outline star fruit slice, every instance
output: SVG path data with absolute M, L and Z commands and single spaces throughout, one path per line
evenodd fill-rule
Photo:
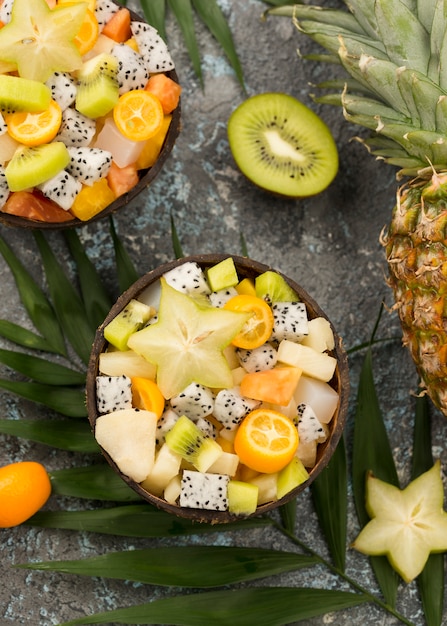
M 164 397 L 168 399 L 179 393 L 191 383 L 195 382 L 211 388 L 233 387 L 232 373 L 223 352 L 248 319 L 249 314 L 218 309 L 174 289 L 161 277 L 161 296 L 158 314 L 158 321 L 135 333 L 129 339 L 127 346 L 157 366 L 157 383 Z
M 44 82 L 55 72 L 71 72 L 82 67 L 82 58 L 74 42 L 76 36 L 84 20 L 87 4 L 82 2 L 58 6 L 53 9 L 49 8 L 46 0 L 15 0 L 12 9 L 10 22 L 0 29 L 0 66 L 4 64 L 16 67 L 21 77 Z
M 403 490 L 382 481 L 370 474 L 367 478 L 367 489 L 366 504 L 368 512 L 372 519 L 366 525 L 353 543 L 354 548 L 367 555 L 386 555 L 390 563 L 406 583 L 410 582 L 422 572 L 430 553 L 447 551 L 447 514 L 443 509 L 444 494 L 439 461 L 437 461 L 432 468 L 415 479 Z

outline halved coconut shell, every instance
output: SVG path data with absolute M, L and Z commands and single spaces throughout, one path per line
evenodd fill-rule
M 86 390 L 88 415 L 93 432 L 98 415 L 96 399 L 96 377 L 98 373 L 99 355 L 107 349 L 108 344 L 104 337 L 104 327 L 133 299 L 137 299 L 147 289 L 158 281 L 163 274 L 178 265 L 188 261 L 195 261 L 204 269 L 216 264 L 229 256 L 232 256 L 240 278 L 254 278 L 258 275 L 273 268 L 250 259 L 238 256 L 219 254 L 220 255 L 201 255 L 186 257 L 163 265 L 144 275 L 120 296 L 99 328 L 96 333 L 88 369 Z M 336 369 L 330 384 L 339 394 L 339 402 L 335 413 L 329 424 L 330 434 L 325 443 L 319 444 L 316 464 L 309 472 L 308 480 L 279 500 L 267 503 L 258 507 L 254 515 L 260 515 L 278 507 L 294 498 L 308 487 L 328 464 L 341 437 L 347 416 L 349 389 L 349 379 L 347 355 L 342 346 L 342 340 L 336 332 L 327 316 L 302 287 L 289 278 L 278 272 L 297 293 L 301 301 L 305 303 L 309 319 L 322 316 L 330 322 L 335 337 L 335 347 L 331 354 L 337 361 Z M 186 508 L 170 504 L 163 499 L 150 494 L 137 483 L 122 473 L 109 455 L 103 451 L 106 460 L 124 481 L 147 502 L 174 515 L 196 521 L 211 523 L 225 523 L 241 519 L 241 517 L 225 512 Z

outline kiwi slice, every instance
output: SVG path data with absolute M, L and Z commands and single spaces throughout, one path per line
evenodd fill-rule
M 20 191 L 34 187 L 42 183 L 51 178 L 67 166 L 70 160 L 70 156 L 64 142 L 52 142 L 33 147 L 20 146 L 15 152 L 12 158 L 5 169 L 5 176 L 10 191 Z
M 330 131 L 324 122 L 309 108 L 291 96 L 283 93 L 265 93 L 250 97 L 235 109 L 229 119 L 227 128 L 230 148 L 237 165 L 245 176 L 259 187 L 279 195 L 294 198 L 312 196 L 324 190 L 333 180 L 338 170 L 338 151 Z
M 118 64 L 117 58 L 108 53 L 101 53 L 85 62 L 78 74 L 78 84 L 76 100 L 76 109 L 82 114 L 94 119 L 98 117 L 103 116 L 110 112 L 118 101 L 119 97 L 119 86 L 117 78 Z
M 51 97 L 51 91 L 46 85 L 37 81 L 23 78 L 16 76 L 0 74 L 0 110 L 4 113 L 11 113 L 19 111 L 34 112 L 42 111 L 49 108 Z
M 206 472 L 211 466 L 222 454 L 222 449 L 218 443 L 213 439 L 205 435 L 196 424 L 183 414 L 175 423 L 172 429 L 166 433 L 165 438 L 166 443 L 171 450 L 179 455 L 186 461 L 192 464 L 199 471 Z
M 267 270 L 255 278 L 255 286 L 256 296 L 265 300 L 270 303 L 281 302 L 290 302 L 299 301 L 299 297 L 282 276 L 273 270 Z
M 155 313 L 153 308 L 133 298 L 116 317 L 104 327 L 104 337 L 108 342 L 121 351 L 127 350 L 127 343 L 130 336 L 144 326 Z

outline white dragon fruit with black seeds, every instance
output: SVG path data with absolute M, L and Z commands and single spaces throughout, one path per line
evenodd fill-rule
M 2 113 L 0 111 L 0 136 L 6 133 L 8 128 L 7 124 L 4 118 Z
M 303 302 L 277 302 L 272 305 L 272 309 L 274 321 L 271 339 L 278 342 L 287 339 L 291 341 L 298 341 L 308 334 L 308 321 L 306 307 Z
M 96 132 L 96 121 L 83 115 L 73 108 L 69 107 L 62 112 L 62 116 L 61 125 L 57 135 L 54 141 L 62 141 L 67 147 L 72 146 L 88 146 L 92 140 Z
M 149 73 L 153 73 L 166 72 L 174 69 L 174 63 L 166 44 L 155 28 L 145 23 L 135 21 L 131 23 L 131 30 L 138 47 L 140 53 L 143 57 Z
M 4 205 L 10 194 L 10 191 L 7 183 L 6 178 L 4 171 L 4 167 L 0 165 L 0 208 Z
M 185 415 L 193 421 L 205 417 L 213 412 L 214 404 L 214 394 L 209 388 L 197 383 L 191 383 L 177 395 L 170 399 L 170 405 L 173 411 L 178 415 Z
M 234 287 L 232 287 L 218 291 L 209 294 L 209 298 L 212 305 L 217 308 L 223 308 L 226 303 L 233 297 L 237 296 L 239 294 Z
M 262 371 L 271 369 L 277 364 L 277 350 L 273 345 L 267 342 L 261 346 L 250 350 L 239 348 L 236 349 L 236 354 L 240 364 L 247 373 Z
M 4 24 L 10 23 L 11 17 L 12 8 L 14 0 L 3 0 L 3 1 L 0 6 L 0 21 Z
M 226 511 L 228 508 L 228 499 L 227 492 L 230 479 L 229 475 L 205 473 L 194 471 L 184 470 L 181 483 L 181 490 L 179 503 L 181 507 L 193 508 L 220 511 Z
M 99 413 L 104 414 L 119 410 L 132 408 L 131 379 L 123 374 L 122 376 L 97 376 L 96 381 L 97 409 Z
M 239 387 L 235 387 L 231 389 L 223 389 L 218 392 L 215 398 L 213 415 L 223 426 L 227 431 L 234 431 L 239 425 L 245 416 L 252 411 L 260 406 L 261 402 L 253 399 L 247 398 L 241 395 Z
M 164 442 L 166 433 L 173 428 L 179 417 L 173 410 L 168 408 L 163 413 L 159 420 L 157 421 L 156 438 L 156 443 L 157 447 L 162 445 Z
M 94 13 L 97 20 L 100 32 L 101 32 L 105 25 L 114 14 L 118 11 L 120 7 L 116 4 L 110 0 L 96 0 L 95 9 Z
M 297 427 L 300 440 L 304 443 L 309 443 L 313 441 L 323 442 L 326 437 L 326 432 L 323 426 L 319 421 L 310 405 L 304 404 L 300 404 L 297 408 Z
M 60 172 L 40 185 L 38 185 L 38 189 L 48 198 L 57 204 L 63 209 L 67 211 L 71 208 L 76 197 L 82 189 L 82 184 L 77 180 L 66 170 L 61 170 Z
M 163 277 L 169 285 L 178 291 L 191 295 L 210 295 L 210 289 L 203 271 L 196 262 L 188 261 L 166 272 Z
M 218 432 L 216 426 L 209 421 L 208 419 L 204 418 L 200 418 L 194 421 L 198 428 L 203 432 L 205 436 L 215 439 L 217 438 Z
M 117 78 L 119 86 L 119 94 L 121 95 L 126 92 L 132 90 L 144 89 L 149 78 L 149 74 L 145 65 L 143 56 L 126 44 L 117 44 L 112 48 L 111 52 L 118 60 Z
M 56 72 L 45 82 L 51 91 L 52 99 L 58 103 L 62 111 L 63 111 L 72 105 L 75 100 L 77 92 L 76 83 L 70 74 L 62 72 Z
M 92 186 L 98 180 L 106 176 L 112 164 L 112 154 L 105 150 L 83 146 L 79 147 L 71 146 L 67 148 L 70 156 L 70 161 L 66 169 L 76 180 L 85 185 Z

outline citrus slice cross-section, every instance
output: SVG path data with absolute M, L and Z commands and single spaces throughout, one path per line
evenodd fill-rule
M 261 408 L 253 411 L 245 417 L 238 428 L 234 442 L 234 448 L 242 463 L 253 470 L 264 473 L 273 473 L 281 470 L 291 461 L 297 449 L 299 440 L 297 428 L 292 421 L 280 412 L 268 409 Z
M 60 106 L 53 100 L 51 100 L 48 108 L 42 111 L 34 113 L 28 112 L 17 112 L 4 116 L 8 128 L 8 132 L 11 137 L 20 143 L 27 146 L 36 146 L 41 144 L 48 143 L 56 136 L 60 127 L 62 115 Z
M 153 94 L 145 90 L 132 90 L 122 95 L 114 108 L 113 113 L 114 120 L 116 125 L 122 134 L 129 139 L 135 141 L 144 141 L 155 135 L 162 127 L 164 115 L 162 106 L 159 99 Z
M 251 295 L 241 294 L 230 298 L 223 307 L 227 310 L 249 313 L 252 314 L 236 337 L 233 339 L 232 344 L 239 348 L 248 349 L 253 349 L 262 345 L 268 340 L 272 332 L 273 324 L 273 314 L 269 305 L 262 299 Z

